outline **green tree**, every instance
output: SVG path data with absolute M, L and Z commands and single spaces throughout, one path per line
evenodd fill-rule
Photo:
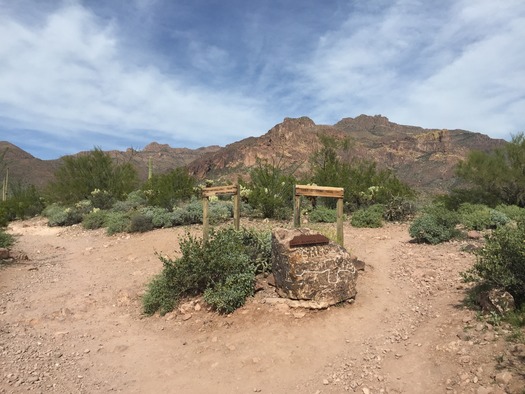
M 475 195 L 486 204 L 493 206 L 500 203 L 525 207 L 525 135 L 522 133 L 512 137 L 511 142 L 507 143 L 501 147 L 490 152 L 474 151 L 469 154 L 466 160 L 459 163 L 457 169 L 457 176 L 470 183 L 470 195 Z
M 189 174 L 186 168 L 180 167 L 165 174 L 157 175 L 152 175 L 150 179 L 144 184 L 143 189 L 148 199 L 149 204 L 152 205 L 162 207 L 171 210 L 177 201 L 189 199 L 193 194 L 196 183 L 196 179 Z
M 48 195 L 51 200 L 65 204 L 71 204 L 85 199 L 89 199 L 94 191 L 101 191 L 109 196 L 109 198 L 122 199 L 125 195 L 133 190 L 137 186 L 138 178 L 136 169 L 129 163 L 118 164 L 113 161 L 109 154 L 105 153 L 99 148 L 95 149 L 85 154 L 77 156 L 67 156 L 62 159 L 61 165 L 55 173 L 55 180 L 51 182 L 48 188 Z
M 250 172 L 250 181 L 248 186 L 251 191 L 248 201 L 254 207 L 260 210 L 265 218 L 285 218 L 290 211 L 293 204 L 293 185 L 297 182 L 292 170 L 287 171 L 278 164 L 266 162 L 258 161 L 258 163 Z
M 346 158 L 342 161 L 341 156 L 348 156 L 350 143 L 348 140 L 340 141 L 324 136 L 319 136 L 322 146 L 312 157 L 312 182 L 320 186 L 344 187 L 345 191 L 344 199 L 351 211 L 376 204 L 389 204 L 393 199 L 406 198 L 413 198 L 416 194 L 409 186 L 400 181 L 392 171 L 387 169 L 378 169 L 376 163 L 371 161 Z M 329 205 L 334 201 L 325 202 Z

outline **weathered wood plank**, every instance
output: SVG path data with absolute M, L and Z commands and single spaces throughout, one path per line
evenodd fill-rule
M 238 185 L 229 185 L 227 186 L 205 187 L 202 191 L 202 196 L 205 197 L 209 197 L 214 196 L 220 194 L 236 194 L 238 189 Z
M 336 187 L 315 186 L 307 185 L 295 185 L 295 195 L 301 196 L 324 197 L 343 198 L 344 194 L 344 188 Z

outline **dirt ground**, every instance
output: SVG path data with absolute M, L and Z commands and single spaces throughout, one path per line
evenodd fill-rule
M 493 319 L 491 324 L 463 306 L 466 288 L 458 274 L 474 263 L 474 256 L 463 250 L 467 244 L 480 241 L 459 241 L 433 246 L 410 243 L 407 225 L 391 225 L 378 229 L 357 229 L 345 226 L 345 246 L 367 265 L 358 280 L 358 293 L 355 302 L 319 311 L 290 308 L 287 304 L 277 302 L 274 288 L 267 286 L 235 313 L 225 316 L 212 313 L 200 299 L 185 302 L 178 311 L 162 316 L 147 317 L 142 314 L 140 298 L 148 281 L 163 267 L 156 253 L 177 257 L 178 239 L 188 231 L 199 234 L 200 226 L 158 230 L 142 234 L 107 236 L 103 230 L 88 231 L 79 226 L 50 229 L 43 218 L 11 223 L 8 231 L 18 237 L 13 251 L 30 259 L 0 264 L 0 393 L 18 393 L 30 391 L 45 393 L 253 393 L 465 393 L 525 393 L 525 345 L 509 341 L 511 329 Z M 253 222 L 243 220 L 242 225 L 249 227 Z

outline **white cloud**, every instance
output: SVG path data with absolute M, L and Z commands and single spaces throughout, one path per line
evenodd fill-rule
M 432 9 L 426 1 L 398 1 L 388 8 L 373 13 L 353 14 L 342 27 L 321 37 L 318 47 L 309 64 L 298 68 L 302 75 L 301 86 L 320 101 L 314 116 L 327 121 L 334 121 L 340 117 L 363 113 L 385 115 L 395 122 L 432 127 L 461 128 L 484 132 L 497 137 L 505 137 L 523 127 L 525 74 L 525 5 L 519 1 L 497 2 L 486 0 L 473 3 L 469 1 L 434 4 Z
M 40 26 L 29 26 L 5 15 L 0 17 L 0 82 L 0 117 L 9 118 L 11 127 L 40 130 L 64 138 L 74 138 L 88 131 L 98 132 L 108 136 L 119 137 L 128 132 L 131 140 L 142 140 L 141 130 L 152 130 L 170 140 L 184 140 L 197 145 L 206 145 L 224 140 L 224 134 L 253 131 L 253 125 L 263 125 L 256 103 L 233 92 L 210 91 L 204 86 L 186 86 L 183 75 L 165 75 L 152 65 L 135 64 L 134 59 L 121 49 L 114 25 L 103 23 L 92 13 L 78 4 L 71 4 L 58 9 L 46 18 Z M 200 61 L 203 66 L 225 55 L 216 51 Z

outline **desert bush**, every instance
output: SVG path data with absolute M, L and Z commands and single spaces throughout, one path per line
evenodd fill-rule
M 391 222 L 398 221 L 398 222 L 405 221 L 412 217 L 416 212 L 416 206 L 413 200 L 400 196 L 395 196 L 384 204 L 384 208 L 383 217 L 386 220 Z
M 218 199 L 218 200 L 210 202 L 209 207 L 209 220 L 211 224 L 215 224 L 223 222 L 228 220 L 233 217 L 233 203 L 230 201 L 225 201 Z
M 321 148 L 311 156 L 312 170 L 312 182 L 318 185 L 340 187 L 344 187 L 345 210 L 352 212 L 362 208 L 376 204 L 386 204 L 395 198 L 412 199 L 416 193 L 407 185 L 399 180 L 391 170 L 377 168 L 377 164 L 371 161 L 350 159 L 348 154 L 350 147 L 349 140 L 339 141 L 329 137 L 320 136 Z M 327 201 L 329 207 L 334 208 L 335 200 Z
M 188 200 L 194 193 L 194 186 L 197 184 L 195 178 L 191 176 L 186 168 L 179 167 L 166 174 L 154 175 L 143 186 L 144 193 L 148 200 L 149 205 L 157 206 L 170 209 L 179 201 Z
M 476 151 L 471 152 L 466 160 L 459 163 L 457 169 L 457 173 L 459 177 L 468 182 L 471 186 L 469 192 L 473 195 L 478 195 L 484 197 L 483 203 L 493 206 L 498 203 L 517 205 L 521 207 L 525 207 L 525 135 L 522 133 L 512 137 L 511 141 L 490 152 Z
M 7 248 L 11 246 L 14 242 L 14 239 L 12 235 L 8 233 L 7 233 L 2 229 L 0 229 L 0 247 L 3 248 Z
M 117 233 L 126 232 L 130 229 L 131 220 L 130 213 L 126 212 L 120 212 L 108 211 L 106 218 L 105 224 L 107 228 L 107 234 L 112 235 Z
M 131 233 L 142 232 L 147 232 L 153 230 L 154 226 L 152 222 L 152 218 L 143 214 L 144 213 L 136 212 L 130 216 L 129 228 L 126 230 Z
M 138 211 L 143 215 L 148 218 L 149 218 L 154 228 L 168 228 L 173 226 L 173 217 L 172 212 L 169 212 L 166 208 L 158 207 L 153 207 L 149 206 L 147 207 L 143 207 Z
M 137 210 L 142 207 L 148 205 L 148 201 L 143 190 L 136 190 L 127 194 L 126 198 L 123 200 L 119 200 L 114 202 L 111 208 L 112 211 L 128 212 L 133 210 Z
M 252 272 L 245 273 L 233 274 L 227 277 L 223 283 L 220 283 L 214 287 L 210 287 L 205 290 L 203 294 L 204 300 L 217 311 L 220 313 L 230 313 L 243 305 L 244 305 L 246 298 L 253 295 L 254 291 L 254 276 Z
M 259 263 L 253 256 L 267 256 L 269 252 L 262 253 L 258 247 L 254 247 L 254 238 L 249 231 L 236 231 L 230 227 L 216 231 L 211 231 L 209 239 L 205 242 L 188 234 L 185 238 L 180 240 L 182 257 L 174 260 L 159 256 L 163 264 L 163 271 L 151 281 L 143 299 L 144 313 L 151 314 L 159 310 L 162 315 L 172 310 L 183 297 L 205 293 L 205 300 L 220 313 L 228 313 L 244 304 L 246 297 L 253 293 L 253 287 L 255 275 Z
M 380 204 L 376 204 L 369 207 L 360 209 L 356 211 L 352 214 L 351 221 L 352 226 L 362 228 L 377 228 L 383 226 L 383 222 L 384 206 Z
M 105 227 L 106 223 L 107 211 L 96 209 L 91 212 L 83 215 L 82 222 L 82 226 L 86 229 L 94 230 L 96 229 Z
M 477 253 L 477 260 L 472 268 L 463 273 L 463 278 L 467 281 L 472 282 L 492 288 L 497 288 L 504 289 L 510 292 L 513 296 L 518 305 L 522 305 L 525 301 L 525 223 L 519 222 L 517 226 L 504 226 L 497 229 L 488 237 L 484 248 L 480 249 Z
M 284 169 L 278 164 L 259 162 L 250 172 L 250 181 L 247 186 L 251 191 L 248 197 L 248 201 L 252 206 L 260 211 L 263 217 L 267 218 L 286 219 L 291 216 L 293 204 L 293 186 L 296 182 L 293 171 Z
M 11 186 L 9 195 L 6 201 L 0 202 L 0 205 L 3 209 L 3 216 L 9 221 L 16 219 L 22 219 L 35 216 L 41 213 L 45 207 L 44 200 L 39 190 L 32 185 L 26 185 L 18 183 Z
M 460 223 L 464 225 L 467 229 L 472 230 L 483 230 L 489 228 L 491 223 L 490 213 L 490 209 L 486 206 L 481 204 L 476 204 L 464 203 L 459 206 L 458 212 L 460 220 Z
M 49 184 L 47 191 L 48 197 L 51 201 L 64 204 L 72 204 L 78 201 L 91 198 L 94 191 L 98 190 L 105 191 L 108 195 L 94 197 L 96 198 L 101 197 L 100 204 L 105 206 L 104 201 L 114 199 L 118 200 L 123 198 L 126 194 L 134 190 L 137 184 L 138 177 L 135 168 L 129 163 L 119 164 L 115 163 L 111 157 L 98 148 L 87 153 L 75 156 L 66 156 L 61 159 L 61 164 L 55 173 L 55 180 Z
M 476 204 L 464 203 L 459 206 L 458 212 L 460 219 L 460 223 L 464 225 L 468 229 L 480 231 L 491 228 L 495 228 L 507 224 L 510 220 L 504 213 L 481 204 Z
M 499 204 L 495 209 L 500 212 L 504 214 L 505 216 L 511 220 L 518 221 L 524 221 L 525 219 L 525 208 L 522 208 L 516 205 L 509 205 Z
M 68 207 L 57 204 L 52 204 L 47 207 L 42 212 L 44 216 L 48 218 L 48 225 L 53 227 L 54 226 L 68 226 L 82 222 L 82 217 L 83 213 L 82 210 L 75 207 Z
M 443 218 L 435 214 L 426 213 L 414 220 L 409 229 L 409 233 L 416 241 L 425 243 L 436 244 L 450 240 L 458 234 L 457 230 L 455 228 L 456 223 L 449 215 L 444 215 Z
M 324 206 L 318 206 L 309 213 L 308 218 L 310 222 L 315 223 L 335 223 L 337 220 L 337 211 Z

